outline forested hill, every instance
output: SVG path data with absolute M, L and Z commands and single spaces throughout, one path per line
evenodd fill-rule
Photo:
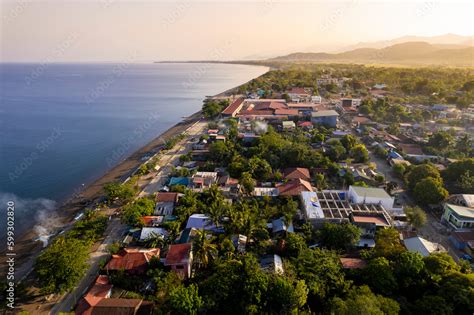
M 424 42 L 406 42 L 379 49 L 371 48 L 361 48 L 340 53 L 294 53 L 284 56 L 268 59 L 269 62 L 343 62 L 374 64 L 392 64 L 415 65 L 434 65 L 457 66 L 474 66 L 474 47 L 470 46 L 452 45 L 435 45 Z

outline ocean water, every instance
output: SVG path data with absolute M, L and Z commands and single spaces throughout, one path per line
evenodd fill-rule
M 0 180 L 1 222 L 4 222 L 6 200 L 16 200 L 16 221 L 18 229 L 28 228 L 46 212 L 53 210 L 57 204 L 88 183 L 99 177 L 130 154 L 188 115 L 192 114 L 201 108 L 203 98 L 208 95 L 214 95 L 263 74 L 268 68 L 241 65 L 207 64 L 4 64 L 0 65 Z

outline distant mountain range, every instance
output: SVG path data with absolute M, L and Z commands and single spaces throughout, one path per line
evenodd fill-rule
M 409 42 L 426 42 L 434 45 L 438 44 L 449 45 L 470 46 L 474 46 L 474 36 L 465 36 L 453 34 L 442 34 L 444 35 L 432 36 L 405 36 L 396 38 L 391 40 L 387 40 L 370 42 L 361 42 L 357 44 L 346 46 L 341 47 L 331 52 L 343 52 L 360 48 L 375 48 L 379 49 L 398 44 Z M 313 51 L 316 49 L 308 49 Z
M 411 41 L 398 43 L 382 48 L 363 47 L 337 53 L 304 53 L 300 52 L 278 57 L 268 59 L 265 61 L 274 62 L 346 62 L 372 64 L 392 64 L 415 65 L 427 65 L 464 66 L 474 66 L 474 46 L 470 45 L 464 45 L 457 42 L 451 42 L 456 35 L 444 35 L 438 37 L 438 44 L 433 44 L 423 41 Z M 459 40 L 464 43 L 466 38 L 459 36 Z M 409 39 L 414 37 L 405 37 Z

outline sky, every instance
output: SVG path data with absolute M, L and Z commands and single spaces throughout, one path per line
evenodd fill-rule
M 0 62 L 146 62 L 164 60 L 229 60 L 247 58 L 269 57 L 299 51 L 331 51 L 358 43 L 391 39 L 407 35 L 430 36 L 452 33 L 467 36 L 474 35 L 474 1 L 368 1 L 362 0 L 340 1 L 336 0 L 290 1 L 265 0 L 255 1 L 210 1 L 188 0 L 175 1 L 167 0 L 148 1 L 92 0 L 75 1 L 65 0 L 36 1 L 22 0 L 0 0 Z

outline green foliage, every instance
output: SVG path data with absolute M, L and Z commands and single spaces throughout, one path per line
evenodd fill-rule
M 198 286 L 192 284 L 187 287 L 183 286 L 179 286 L 171 290 L 169 294 L 168 306 L 172 313 L 177 314 L 197 314 L 199 310 L 203 304 L 203 300 L 198 293 Z
M 83 218 L 75 223 L 71 231 L 68 232 L 68 237 L 79 239 L 92 243 L 97 241 L 103 234 L 106 230 L 108 218 L 96 211 L 91 210 L 87 210 L 84 214 Z
M 200 268 L 206 268 L 211 260 L 213 260 L 217 254 L 217 246 L 212 243 L 212 239 L 208 238 L 207 232 L 203 229 L 198 231 L 196 236 L 193 242 L 193 255 L 194 259 L 193 263 L 194 263 Z
M 286 314 L 290 314 L 296 311 L 304 305 L 306 304 L 308 290 L 304 281 L 301 280 L 296 282 L 296 285 L 286 278 L 279 276 L 271 276 L 268 286 L 267 301 L 267 306 L 266 311 L 275 314 L 281 313 Z
M 311 301 L 311 305 L 316 309 L 321 309 L 321 304 L 333 297 L 341 294 L 346 291 L 348 284 L 345 280 L 343 271 L 339 261 L 339 258 L 335 252 L 318 249 L 311 249 L 305 248 L 298 257 L 291 260 L 298 278 L 304 280 L 309 290 L 309 297 L 308 301 Z
M 305 240 L 303 237 L 295 233 L 288 233 L 285 239 L 285 253 L 287 256 L 298 257 L 301 252 L 307 247 Z
M 474 175 L 474 158 L 469 158 L 463 159 L 449 164 L 447 168 L 442 173 L 443 178 L 446 182 L 446 186 L 450 192 L 455 193 L 469 193 L 472 179 L 471 177 Z
M 359 228 L 349 223 L 342 224 L 325 223 L 322 229 L 319 230 L 317 234 L 319 239 L 324 246 L 330 249 L 345 249 L 354 247 L 358 242 L 361 236 L 361 232 Z
M 338 297 L 333 299 L 331 309 L 333 313 L 343 315 L 361 314 L 374 315 L 384 314 L 393 315 L 399 314 L 400 308 L 399 304 L 394 300 L 373 293 L 368 286 L 363 286 L 359 287 L 353 287 L 349 292 L 346 298 L 342 299 Z
M 408 222 L 414 227 L 416 228 L 420 228 L 426 224 L 427 218 L 426 213 L 420 207 L 416 206 L 414 207 L 405 207 L 404 210 L 407 217 Z
M 433 178 L 441 182 L 441 177 L 440 173 L 437 168 L 430 164 L 422 164 L 420 165 L 412 166 L 409 170 L 406 178 L 409 190 L 413 191 L 416 185 L 422 180 L 429 177 Z
M 376 244 L 374 250 L 374 255 L 377 257 L 386 257 L 390 259 L 395 257 L 406 250 L 403 247 L 400 242 L 399 232 L 394 228 L 386 228 L 384 229 L 379 229 L 376 234 Z
M 364 270 L 364 283 L 366 283 L 377 292 L 385 295 L 389 295 L 393 293 L 397 288 L 397 282 L 390 264 L 389 260 L 383 257 L 378 257 L 371 260 L 368 265 Z
M 413 191 L 413 194 L 417 202 L 422 205 L 438 204 L 447 198 L 449 193 L 442 185 L 441 181 L 434 178 L 429 177 L 421 180 L 416 185 Z
M 204 102 L 202 109 L 203 113 L 206 118 L 214 118 L 218 116 L 229 104 L 229 100 L 223 100 L 217 101 L 213 100 L 209 100 Z
M 350 154 L 352 158 L 353 158 L 355 163 L 364 163 L 368 162 L 369 158 L 369 154 L 366 148 L 363 144 L 357 144 L 350 150 Z
M 89 257 L 89 245 L 78 239 L 72 238 L 59 237 L 49 246 L 41 254 L 37 259 L 35 263 L 35 270 L 41 285 L 41 292 L 45 294 L 54 293 L 62 293 L 73 288 L 83 276 L 88 267 L 87 260 Z
M 132 199 L 136 192 L 135 188 L 131 185 L 127 183 L 122 184 L 118 182 L 112 182 L 114 183 L 109 183 L 105 185 L 104 186 L 104 192 L 106 196 L 109 201 L 112 200 L 117 199 L 121 202 L 126 202 Z
M 123 222 L 127 223 L 128 225 L 135 226 L 139 226 L 143 224 L 142 217 L 147 216 L 153 215 L 155 208 L 155 202 L 152 200 L 145 197 L 142 197 L 127 205 L 123 209 L 122 218 Z

